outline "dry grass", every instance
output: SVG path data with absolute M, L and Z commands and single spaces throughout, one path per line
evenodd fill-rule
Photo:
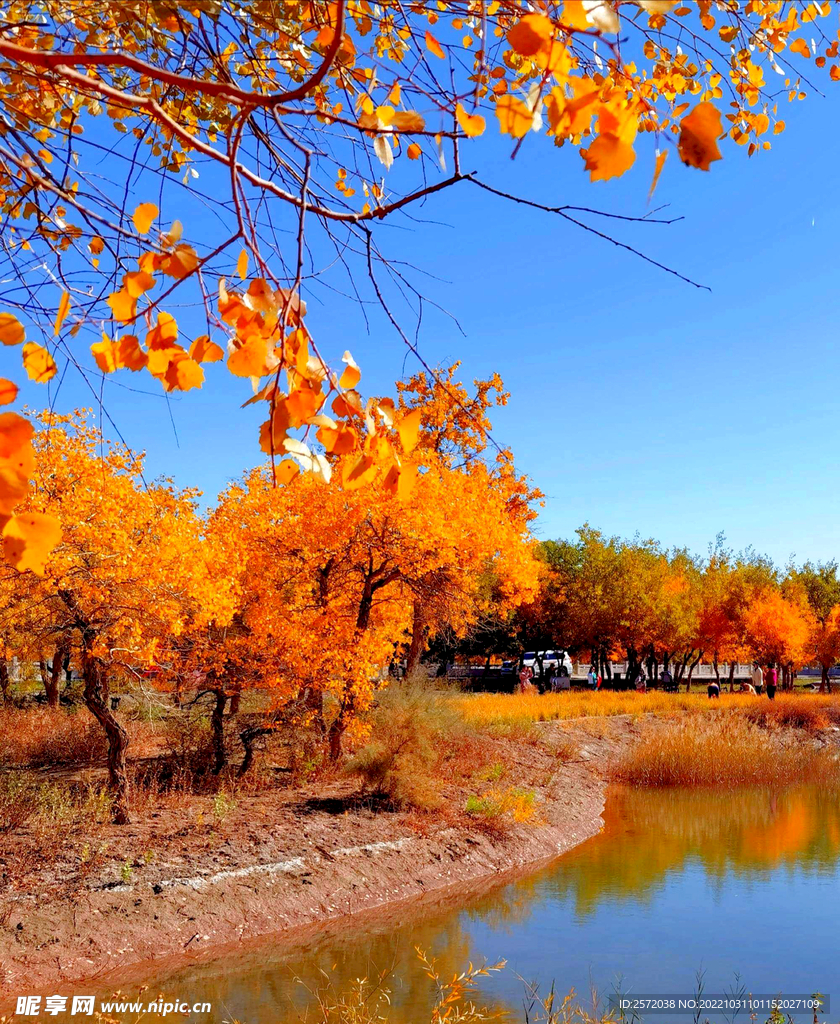
M 0 709 L 0 765 L 26 765 L 38 767 L 50 764 L 88 764 L 106 757 L 106 743 L 104 733 L 86 710 L 73 713 L 45 708 L 34 708 L 26 710 Z
M 733 786 L 749 783 L 771 783 L 780 785 L 804 781 L 830 783 L 840 780 L 840 768 L 836 754 L 785 729 L 762 727 L 736 711 L 714 715 L 692 715 L 651 728 L 614 768 L 613 779 L 644 786 L 703 785 Z
M 655 691 L 643 694 L 632 691 L 601 691 L 551 694 L 485 694 L 467 695 L 451 698 L 467 723 L 476 727 L 491 727 L 497 730 L 526 728 L 533 723 L 587 717 L 606 717 L 629 714 L 635 716 L 651 713 L 661 715 L 674 714 L 689 710 L 709 710 L 709 701 L 705 694 L 667 694 Z

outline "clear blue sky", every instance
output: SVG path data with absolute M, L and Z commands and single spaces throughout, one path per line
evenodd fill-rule
M 671 151 L 653 202 L 686 219 L 669 227 L 591 221 L 713 290 L 700 291 L 555 217 L 518 207 L 463 184 L 429 199 L 418 218 L 380 227 L 380 245 L 438 279 L 413 278 L 461 323 L 427 309 L 420 338 L 420 350 L 431 365 L 459 357 L 465 378 L 500 372 L 512 394 L 509 406 L 494 415 L 495 436 L 514 448 L 519 466 L 547 495 L 537 529 L 541 537 L 567 536 L 585 520 L 609 533 L 640 534 L 701 551 L 722 530 L 736 549 L 750 544 L 778 560 L 840 556 L 840 521 L 833 507 L 840 426 L 836 406 L 840 202 L 835 185 L 840 139 L 830 128 L 839 110 L 836 92 L 783 110 L 789 130 L 774 140 L 773 150 L 750 159 L 732 144 L 708 174 L 683 167 Z M 260 460 L 256 430 L 263 410 L 239 410 L 250 389 L 219 365 L 209 367 L 204 391 L 163 399 L 148 375 L 121 373 L 103 386 L 108 411 L 131 446 L 147 450 L 149 475 L 172 475 L 179 484 L 200 486 L 210 500 L 231 479 Z M 484 180 L 548 204 L 575 203 L 621 213 L 644 214 L 653 164 L 652 143 L 640 138 L 636 167 L 619 181 L 590 185 L 577 152 L 532 134 L 514 163 L 502 142 L 481 140 L 465 150 L 464 170 L 475 152 Z M 370 335 L 353 303 L 321 294 L 310 306 L 310 327 L 332 359 L 349 347 L 362 367 L 365 393 L 389 393 L 395 378 L 418 367 L 382 316 L 372 313 Z M 69 369 L 58 395 L 58 409 L 95 404 L 90 389 Z M 21 378 L 16 349 L 0 352 L 2 375 Z M 44 406 L 46 390 L 30 384 L 22 392 L 29 405 Z M 123 390 L 120 383 L 149 392 L 148 397 Z

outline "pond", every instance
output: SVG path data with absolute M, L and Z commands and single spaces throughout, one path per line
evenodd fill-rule
M 698 971 L 707 995 L 733 993 L 741 982 L 751 993 L 796 995 L 827 994 L 837 999 L 826 1019 L 840 1019 L 840 952 L 837 947 L 840 888 L 840 802 L 836 793 L 806 787 L 773 792 L 758 788 L 735 790 L 611 790 L 602 833 L 528 877 L 446 906 L 404 905 L 396 922 L 350 920 L 296 948 L 267 943 L 244 959 L 191 968 L 153 983 L 166 991 L 214 1003 L 213 1019 L 265 1024 L 307 1019 L 302 1011 L 314 992 L 345 989 L 354 979 L 366 977 L 390 990 L 390 1020 L 415 1024 L 428 1020 L 431 984 L 419 966 L 415 946 L 435 958 L 447 978 L 471 961 L 507 959 L 506 970 L 483 980 L 477 998 L 482 1004 L 522 1011 L 523 978 L 565 993 L 573 987 L 586 1003 L 593 984 L 605 1003 L 610 995 L 696 994 Z M 671 1014 L 644 1017 L 666 1024 Z M 797 1020 L 813 1019 L 811 1013 L 797 1013 Z M 672 1018 L 691 1023 L 691 1013 Z

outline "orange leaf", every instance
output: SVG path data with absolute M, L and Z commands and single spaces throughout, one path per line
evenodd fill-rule
M 71 303 L 69 293 L 64 290 L 59 304 L 56 316 L 54 328 L 54 335 L 57 336 L 59 334 L 64 321 L 70 309 Z
M 472 137 L 480 136 L 485 131 L 486 123 L 484 117 L 478 114 L 469 114 L 459 102 L 456 106 L 456 118 L 460 126 L 467 136 Z
M 276 468 L 276 479 L 282 485 L 286 485 L 300 473 L 300 468 L 297 463 L 289 459 L 284 459 Z
M 126 273 L 123 277 L 123 289 L 133 298 L 138 298 L 145 292 L 154 287 L 156 283 L 155 278 L 149 273 L 141 270 Z
M 445 59 L 445 54 L 440 44 L 434 36 L 427 30 L 425 34 L 425 38 L 426 46 L 430 52 L 440 59 Z
M 220 346 L 212 342 L 207 335 L 203 335 L 196 338 L 189 350 L 189 354 L 191 358 L 200 363 L 206 363 L 220 361 L 224 356 L 224 351 Z
M 648 203 L 653 195 L 657 186 L 660 175 L 667 157 L 667 150 L 662 150 L 656 157 L 654 172 L 648 195 Z
M 165 374 L 164 380 L 168 390 L 188 391 L 194 388 L 200 388 L 204 380 L 204 372 L 199 363 L 192 359 L 185 352 L 184 355 L 171 360 Z
M 97 365 L 102 372 L 108 374 L 116 371 L 118 367 L 118 345 L 104 334 L 102 341 L 95 343 L 91 345 L 91 350 Z
M 415 486 L 418 474 L 418 467 L 412 463 L 408 463 L 401 467 L 397 489 L 397 496 L 400 501 L 404 501 L 409 498 Z
M 509 134 L 517 138 L 524 137 L 531 128 L 533 123 L 533 114 L 524 103 L 515 97 L 505 94 L 498 99 L 496 105 L 496 112 L 500 125 L 500 131 L 504 134 Z
M 419 158 L 421 154 L 421 147 L 416 143 L 411 143 L 407 149 L 407 155 L 409 159 L 415 160 Z
M 147 365 L 148 357 L 141 347 L 138 338 L 133 335 L 126 335 L 119 340 L 118 345 L 117 361 L 120 368 L 126 368 L 132 371 L 137 371 L 142 369 Z
M 376 465 L 368 455 L 362 455 L 358 460 L 346 462 L 342 468 L 342 482 L 344 489 L 352 491 L 361 487 L 373 480 L 377 471 Z
M 173 342 L 177 342 L 178 328 L 175 318 L 165 311 L 161 311 L 158 315 L 157 325 L 146 334 L 146 345 L 148 349 L 165 349 L 171 346 Z
M 22 572 L 29 569 L 39 575 L 43 575 L 46 562 L 52 551 L 61 539 L 61 529 L 57 520 L 52 516 L 36 512 L 28 512 L 21 515 L 12 516 L 3 529 L 3 549 L 6 560 Z
M 339 386 L 343 389 L 354 389 L 361 379 L 361 371 L 349 351 L 345 351 L 342 361 L 346 364 L 346 368 L 343 372 L 339 381 Z
M 9 380 L 5 379 L 0 379 L 0 405 L 8 405 L 15 401 L 19 390 L 16 384 Z
M 227 364 L 229 371 L 236 376 L 247 377 L 262 377 L 266 372 L 267 342 L 257 334 L 248 337 L 242 345 L 234 350 L 228 357 Z
M 711 162 L 721 159 L 721 154 L 716 141 L 722 133 L 721 114 L 712 103 L 701 102 L 681 122 L 681 130 L 678 145 L 680 156 L 685 163 L 703 170 L 709 170 Z
M 522 56 L 530 57 L 538 53 L 553 36 L 554 28 L 549 18 L 541 14 L 527 14 L 508 31 L 507 36 L 508 41 L 513 49 Z
M 352 426 L 341 424 L 334 428 L 323 426 L 318 429 L 316 436 L 328 453 L 336 455 L 346 454 L 354 450 L 358 441 L 358 435 Z
M 240 254 L 237 261 L 237 272 L 240 279 L 245 280 L 247 276 L 249 257 L 247 250 L 243 249 Z
M 134 319 L 136 312 L 136 298 L 132 297 L 124 286 L 120 291 L 110 294 L 107 300 L 107 304 L 111 307 L 113 315 L 113 319 L 122 323 L 126 323 Z
M 605 180 L 622 175 L 632 166 L 635 160 L 635 152 L 632 146 L 611 134 L 604 134 L 598 136 L 589 147 L 585 159 L 585 168 L 590 171 L 590 181 Z
M 591 27 L 587 19 L 582 0 L 566 0 L 563 8 L 562 21 L 564 26 L 571 29 L 583 31 L 587 31 Z
M 153 222 L 157 217 L 159 212 L 157 205 L 151 203 L 141 203 L 135 210 L 133 217 L 133 222 L 136 229 L 139 233 L 144 235 L 148 233 Z
M 12 412 L 0 413 L 0 458 L 7 458 L 17 457 L 23 447 L 30 444 L 34 431 L 32 423 L 18 414 Z
M 57 367 L 53 358 L 45 348 L 33 342 L 25 344 L 22 351 L 24 368 L 30 378 L 38 383 L 46 383 L 54 377 L 57 371 Z
M 94 255 L 100 255 L 104 248 L 104 240 L 99 236 L 93 236 L 90 241 L 88 247 L 90 252 Z
M 415 409 L 404 416 L 397 425 L 397 429 L 404 452 L 409 453 L 414 449 L 418 441 L 419 435 L 419 431 L 422 419 L 422 409 Z
M 25 339 L 25 332 L 23 326 L 14 315 L 7 313 L 0 313 L 0 340 L 3 344 L 11 346 L 21 344 Z

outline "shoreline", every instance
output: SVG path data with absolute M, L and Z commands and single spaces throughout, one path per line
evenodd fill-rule
M 231 868 L 196 864 L 192 871 L 170 870 L 162 863 L 136 880 L 100 882 L 50 899 L 45 891 L 0 902 L 0 1011 L 19 992 L 33 993 L 58 983 L 109 982 L 132 976 L 148 978 L 157 969 L 172 972 L 195 962 L 209 962 L 231 950 L 266 941 L 295 943 L 304 934 L 316 935 L 353 917 L 438 899 L 459 899 L 473 889 L 498 884 L 517 874 L 528 873 L 597 834 L 603 826 L 602 814 L 607 783 L 598 768 L 639 730 L 636 723 L 603 721 L 599 734 L 553 722 L 542 727 L 545 739 L 572 737 L 582 745 L 577 759 L 557 765 L 538 795 L 542 822 L 515 825 L 503 833 L 449 824 L 420 831 L 382 822 L 382 815 L 360 815 L 348 821 L 357 842 L 328 845 L 320 834 L 308 835 L 305 821 L 297 823 L 304 836 L 290 856 L 269 859 L 270 844 L 261 844 L 251 857 Z

